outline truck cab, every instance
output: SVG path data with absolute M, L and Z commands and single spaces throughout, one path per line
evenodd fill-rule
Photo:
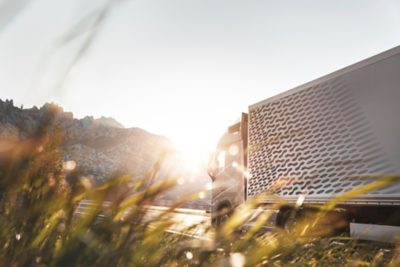
M 212 221 L 214 225 L 220 225 L 228 218 L 232 209 L 243 203 L 246 199 L 247 159 L 247 136 L 248 114 L 242 113 L 240 121 L 229 127 L 227 131 L 222 136 L 213 155 L 209 168 L 209 174 L 213 182 L 212 197 Z

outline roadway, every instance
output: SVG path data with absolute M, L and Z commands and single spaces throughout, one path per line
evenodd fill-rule
M 172 233 L 183 235 L 202 240 L 208 241 L 212 240 L 212 235 L 210 230 L 211 222 L 210 214 L 205 210 L 178 208 L 169 213 L 165 216 L 171 224 L 166 231 Z M 146 206 L 146 212 L 142 222 L 151 222 L 149 227 L 155 227 L 157 223 L 157 219 L 170 209 L 169 207 L 157 206 Z M 90 209 L 94 207 L 94 202 L 87 200 L 82 200 L 76 208 L 75 215 L 77 216 L 81 216 L 87 213 Z M 111 203 L 105 202 L 102 206 L 108 207 Z M 99 215 L 100 220 L 105 215 Z

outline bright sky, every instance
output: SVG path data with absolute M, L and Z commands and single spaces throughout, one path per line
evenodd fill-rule
M 54 88 L 73 52 L 79 45 L 79 39 L 68 46 L 56 47 L 55 42 L 81 19 L 105 1 L 85 0 L 37 0 L 30 3 L 0 34 L 0 99 L 11 98 L 16 104 L 28 107 L 54 100 L 79 118 L 88 115 L 113 117 L 128 127 L 140 127 L 154 133 L 165 135 L 180 146 L 195 152 L 212 149 L 227 126 L 234 122 L 249 105 L 400 44 L 400 1 L 380 0 L 285 1 L 247 0 L 127 0 L 114 7 L 89 51 L 72 71 L 62 90 Z

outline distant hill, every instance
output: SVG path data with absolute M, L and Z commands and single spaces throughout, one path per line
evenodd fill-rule
M 49 111 L 56 111 L 56 122 L 59 126 L 64 136 L 64 140 L 60 147 L 64 152 L 64 160 L 74 160 L 84 175 L 92 176 L 96 182 L 104 181 L 116 173 L 125 173 L 141 178 L 149 171 L 165 152 L 173 153 L 174 150 L 169 140 L 163 136 L 152 134 L 140 128 L 126 128 L 113 118 L 102 117 L 98 119 L 88 116 L 82 119 L 76 119 L 71 112 L 66 112 L 56 104 L 48 103 L 39 108 L 35 107 L 29 108 L 15 107 L 12 100 L 3 101 L 0 98 L 0 156 L 7 155 L 7 151 L 13 143 L 25 140 L 35 135 L 38 130 L 41 121 Z M 186 183 L 167 195 L 165 201 L 174 200 L 183 194 L 202 189 L 209 180 L 204 174 L 196 177 L 186 177 L 191 183 Z M 175 176 L 188 176 L 181 169 L 175 154 L 168 158 L 169 166 L 160 172 L 158 180 L 171 174 Z
M 97 119 L 88 116 L 82 119 L 75 119 L 72 113 L 68 112 L 64 112 L 62 108 L 55 104 L 46 104 L 39 108 L 35 107 L 26 109 L 15 107 L 11 99 L 4 101 L 0 100 L 0 139 L 14 140 L 15 141 L 26 139 L 34 135 L 38 129 L 41 120 L 50 109 L 57 111 L 57 121 L 64 135 L 64 143 L 61 145 L 65 152 L 65 160 L 72 160 L 76 161 L 80 169 L 87 175 L 91 175 L 98 181 L 104 180 L 118 171 L 122 171 L 139 176 L 141 176 L 148 171 L 159 158 L 163 151 L 171 150 L 170 142 L 164 137 L 152 134 L 140 128 L 126 128 L 114 119 L 102 117 Z M 0 153 L 2 149 L 0 146 Z

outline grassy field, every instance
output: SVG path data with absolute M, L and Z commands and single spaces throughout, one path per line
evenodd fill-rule
M 63 164 L 58 146 L 59 139 L 54 128 L 44 127 L 37 137 L 12 149 L 7 160 L 2 161 L 0 187 L 0 266 L 232 266 L 236 267 L 247 266 L 400 266 L 400 249 L 394 246 L 357 241 L 345 236 L 332 238 L 322 237 L 327 233 L 317 228 L 324 212 L 335 207 L 335 200 L 327 204 L 321 212 L 296 224 L 291 232 L 279 231 L 271 233 L 260 233 L 260 228 L 268 219 L 269 214 L 261 213 L 252 228 L 245 232 L 239 230 L 249 216 L 251 210 L 258 206 L 257 199 L 236 210 L 231 218 L 213 233 L 214 239 L 210 241 L 204 241 L 165 232 L 173 223 L 169 218 L 175 207 L 165 211 L 151 220 L 144 220 L 147 208 L 158 196 L 175 185 L 175 181 L 171 179 L 148 186 L 146 182 L 150 179 L 154 171 L 131 185 L 131 177 L 117 176 L 103 184 L 94 185 L 89 178 L 80 175 L 78 170 L 71 162 Z M 89 199 L 93 201 L 93 207 L 81 216 L 74 216 L 75 209 L 82 199 Z M 371 186 L 367 188 L 360 188 L 341 197 L 344 198 L 370 190 Z M 375 185 L 379 186 L 392 181 L 388 179 Z M 104 201 L 110 201 L 111 205 L 103 206 Z M 177 208 L 183 203 L 177 203 Z M 215 231 L 209 227 L 208 231 Z

